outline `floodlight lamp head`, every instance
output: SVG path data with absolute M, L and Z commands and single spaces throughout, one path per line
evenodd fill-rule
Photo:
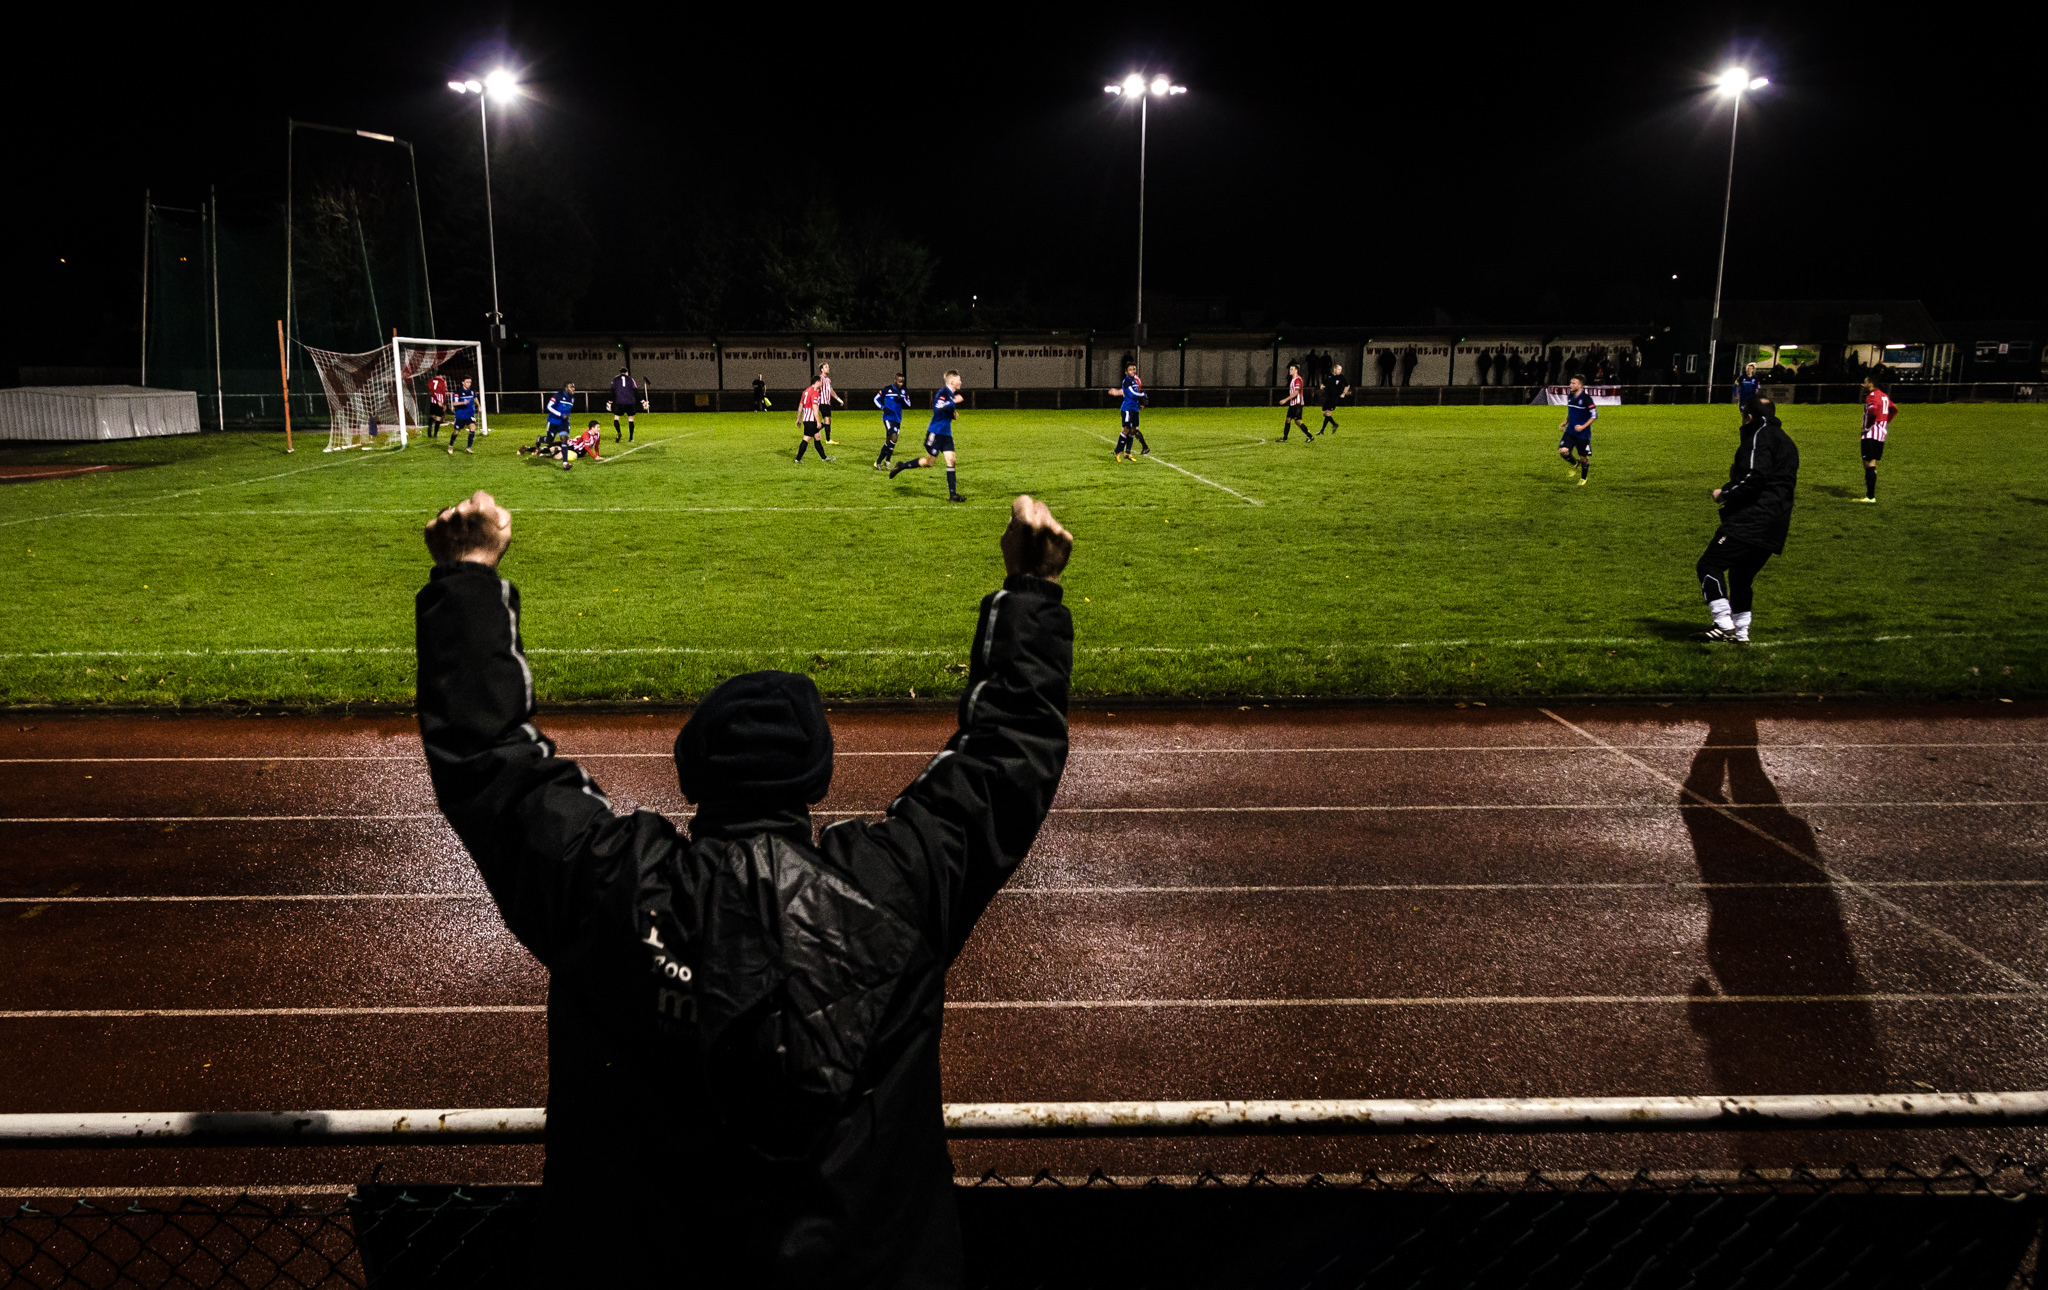
M 484 88 L 482 83 L 473 79 L 464 82 L 463 89 L 470 93 L 481 93 Z
M 1750 90 L 1756 90 L 1768 85 L 1770 83 L 1768 78 L 1759 76 L 1750 80 L 1747 87 Z
M 1748 88 L 1750 79 L 1749 73 L 1745 69 L 1733 68 L 1726 71 L 1718 78 L 1717 87 L 1721 94 L 1738 95 Z
M 448 88 L 459 94 L 467 92 L 467 87 L 464 82 L 456 81 L 448 81 Z
M 1178 95 L 1187 93 L 1187 87 L 1180 85 L 1172 85 L 1169 90 L 1170 95 Z
M 1104 86 L 1104 92 L 1109 94 L 1118 95 L 1122 94 L 1122 86 L 1113 84 Z
M 1124 96 L 1131 97 L 1144 95 L 1146 88 L 1146 83 L 1144 78 L 1141 74 L 1134 72 L 1127 76 L 1120 87 Z
M 502 102 L 512 98 L 518 93 L 518 84 L 512 73 L 501 69 L 492 72 L 485 79 L 484 84 L 493 97 Z
M 1164 97 L 1169 93 L 1172 87 L 1171 81 L 1165 75 L 1158 75 L 1153 78 L 1150 84 L 1150 92 L 1155 96 Z

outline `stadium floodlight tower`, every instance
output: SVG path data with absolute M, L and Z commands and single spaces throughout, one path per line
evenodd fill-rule
M 1722 287 L 1724 278 L 1735 160 L 1737 130 L 1742 95 L 1769 85 L 1768 77 L 1754 77 L 1744 68 L 1729 68 L 1716 80 L 1717 94 L 1733 97 L 1729 158 L 1724 203 L 1724 216 L 1710 326 L 1709 359 L 1706 375 L 1707 397 L 1711 402 L 1721 324 Z
M 1166 98 L 1187 93 L 1187 87 L 1176 84 L 1166 75 L 1156 74 L 1148 80 L 1143 74 L 1133 71 L 1122 82 L 1104 86 L 1105 93 L 1122 97 L 1127 102 L 1135 98 L 1140 108 L 1140 161 L 1139 172 L 1136 313 L 1133 332 L 1134 356 L 1140 355 L 1147 339 L 1143 315 L 1143 289 L 1146 157 L 1150 97 Z
M 517 78 L 509 71 L 498 69 L 479 80 L 448 81 L 448 88 L 459 94 L 475 94 L 478 100 L 487 220 L 487 239 L 492 296 L 492 304 L 490 334 L 496 359 L 496 383 L 498 389 L 503 390 L 502 350 L 506 334 L 499 299 L 495 259 L 494 213 L 492 204 L 488 151 L 487 100 L 494 97 L 502 103 L 511 101 L 520 93 Z

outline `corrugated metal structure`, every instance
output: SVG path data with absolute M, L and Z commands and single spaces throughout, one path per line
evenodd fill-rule
M 0 439 L 49 441 L 110 440 L 199 433 L 197 393 L 120 385 L 27 387 L 0 390 Z

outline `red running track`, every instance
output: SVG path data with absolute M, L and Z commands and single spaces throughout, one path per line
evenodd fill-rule
M 1895 707 L 1805 705 L 1077 713 L 1070 771 L 1035 852 L 983 921 L 951 977 L 944 1066 L 948 1101 L 2014 1090 L 2048 1088 L 2048 705 Z M 544 973 L 509 936 L 433 802 L 410 719 L 13 717 L 0 732 L 0 1111 L 105 1111 L 533 1105 L 545 1102 Z M 1757 1135 L 1200 1139 L 956 1143 L 959 1173 L 1139 1175 L 1561 1169 L 1720 1171 L 1745 1165 L 1939 1163 L 1946 1155 L 2048 1157 L 2048 1130 Z M 330 1192 L 366 1178 L 513 1183 L 538 1177 L 538 1147 L 0 1152 L 0 1195 L 239 1187 Z M 682 810 L 668 756 L 676 715 L 560 716 L 544 724 L 623 809 Z M 880 811 L 951 730 L 948 714 L 834 714 L 842 760 L 820 819 Z

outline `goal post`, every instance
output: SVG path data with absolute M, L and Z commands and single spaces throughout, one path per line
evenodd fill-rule
M 412 383 L 451 364 L 466 368 L 476 391 L 479 428 L 488 431 L 481 341 L 395 336 L 387 347 L 359 353 L 345 353 L 303 346 L 320 377 L 328 401 L 330 420 L 328 451 L 374 447 L 374 436 L 395 427 L 399 449 L 407 445 L 410 431 L 424 423 Z

